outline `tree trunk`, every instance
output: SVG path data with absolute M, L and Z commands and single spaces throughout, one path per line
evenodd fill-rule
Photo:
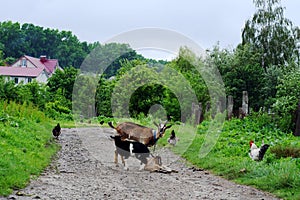
M 299 101 L 296 113 L 296 127 L 294 133 L 295 136 L 300 136 L 300 99 Z

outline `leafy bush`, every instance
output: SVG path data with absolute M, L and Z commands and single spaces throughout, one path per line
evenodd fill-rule
M 289 69 L 283 77 L 283 78 L 279 79 L 279 83 L 277 87 L 276 101 L 273 106 L 274 110 L 276 114 L 276 118 L 278 122 L 279 127 L 284 131 L 293 131 L 293 130 L 295 126 L 295 112 L 297 108 L 297 104 L 299 100 L 300 94 L 300 71 L 297 69 Z
M 277 159 L 278 158 L 284 157 L 283 158 L 289 157 L 296 158 L 300 158 L 300 146 L 294 146 L 296 145 L 292 146 L 291 145 L 289 146 L 284 146 L 278 145 L 270 149 L 271 152 L 276 155 Z
M 73 118 L 71 112 L 71 110 L 67 107 L 63 106 L 60 101 L 56 101 L 54 102 L 50 102 L 46 104 L 45 108 L 45 112 L 47 116 L 53 119 L 59 119 L 72 120 Z

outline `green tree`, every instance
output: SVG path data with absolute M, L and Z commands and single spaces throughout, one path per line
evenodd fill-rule
M 56 52 L 55 55 L 59 60 L 61 66 L 67 67 L 74 66 L 78 69 L 86 56 L 88 52 L 85 52 L 82 47 L 82 44 L 75 35 L 73 35 L 71 31 L 63 31 L 59 33 L 58 38 L 61 40 L 56 48 Z
M 198 69 L 202 69 L 206 66 L 204 66 L 204 62 L 198 58 L 197 57 L 190 49 L 183 47 L 179 49 L 179 52 L 178 57 L 169 63 L 168 62 L 167 67 L 170 67 L 181 73 L 189 83 L 194 91 L 197 97 L 199 102 L 202 102 L 204 106 L 210 99 L 208 91 L 208 89 L 200 71 L 198 71 Z
M 113 79 L 107 79 L 102 76 L 101 75 L 99 82 L 97 86 L 96 93 L 96 106 L 97 116 L 102 115 L 100 116 L 112 117 L 111 102 L 111 98 L 114 87 L 116 83 L 117 82 Z
M 295 120 L 296 114 L 295 112 L 297 108 L 297 103 L 299 102 L 300 92 L 300 73 L 299 68 L 295 69 L 294 66 L 289 66 L 289 68 L 288 73 L 285 73 L 278 81 L 276 97 L 276 101 L 273 106 L 275 112 L 278 119 L 277 120 L 278 123 L 280 128 L 285 131 L 293 131 L 295 127 Z
M 99 78 L 100 77 L 83 74 L 80 74 L 76 79 L 76 81 L 74 87 L 75 88 L 73 93 L 72 104 L 72 110 L 74 114 L 84 116 L 82 117 L 88 118 L 95 117 L 96 115 L 96 111 L 95 107 L 96 103 L 96 96 L 97 82 Z
M 215 46 L 209 55 L 209 59 L 216 65 L 220 72 L 225 85 L 226 94 L 233 96 L 234 104 L 234 110 L 237 111 L 242 104 L 242 92 L 247 90 L 249 99 L 249 106 L 256 111 L 258 111 L 260 107 L 264 106 L 265 102 L 263 98 L 264 94 L 267 90 L 263 90 L 263 88 L 270 87 L 274 88 L 276 86 L 268 85 L 267 86 L 264 77 L 265 75 L 263 69 L 259 64 L 259 57 L 257 53 L 252 52 L 250 46 L 247 44 L 244 45 L 239 45 L 234 51 L 230 51 L 226 49 L 222 49 L 221 50 L 219 46 Z
M 253 52 L 259 53 L 260 60 L 260 64 L 266 72 L 267 68 L 271 66 L 282 66 L 291 60 L 299 59 L 299 48 L 296 43 L 299 42 L 300 36 L 300 31 L 298 27 L 293 27 L 292 22 L 284 17 L 284 8 L 280 6 L 280 0 L 253 0 L 254 4 L 257 9 L 256 13 L 253 15 L 252 19 L 247 20 L 243 29 L 242 36 L 242 45 L 249 44 Z
M 20 24 L 18 23 L 14 23 L 10 21 L 6 21 L 8 22 L 0 22 L 0 43 L 4 44 L 4 49 L 3 49 L 5 57 L 12 57 L 17 58 L 21 56 L 21 55 L 25 53 L 26 46 L 26 40 L 22 31 L 21 32 Z
M 3 57 L 3 52 L 1 48 L 1 42 L 0 45 L 0 66 L 4 66 L 5 65 L 5 61 Z
M 74 83 L 79 71 L 73 67 L 68 67 L 63 70 L 56 70 L 54 74 L 50 77 L 47 83 L 47 85 L 49 88 L 49 92 L 53 94 L 55 94 L 58 89 L 62 89 L 61 94 L 67 99 L 70 101 L 72 100 L 72 96 Z
M 5 22 L 0 22 L 0 43 L 4 46 L 3 50 L 5 59 L 11 57 L 18 58 L 25 54 L 31 56 L 38 57 L 41 55 L 45 55 L 51 58 L 59 59 L 60 66 L 64 67 L 68 67 L 73 66 L 76 68 L 80 67 L 84 59 L 93 47 L 93 45 L 88 45 L 87 42 L 80 42 L 77 37 L 73 35 L 71 31 L 59 31 L 56 29 L 45 29 L 42 27 L 27 23 L 21 25 L 18 23 L 14 23 L 10 21 Z
M 26 23 L 21 26 L 21 30 L 24 36 L 26 42 L 23 47 L 25 50 L 26 48 L 26 55 L 30 55 L 34 57 L 39 57 L 42 55 L 47 55 L 47 50 L 45 47 L 49 44 L 45 35 L 44 31 L 42 27 L 36 26 L 32 24 L 31 24 Z M 52 56 L 50 55 L 48 54 L 48 56 Z
M 122 63 L 126 60 L 130 61 L 133 60 L 141 60 L 144 58 L 141 56 L 136 54 L 136 52 L 131 48 L 130 48 L 128 44 L 110 43 L 102 45 L 98 43 L 94 44 L 93 45 L 93 49 L 89 55 L 88 54 L 86 58 L 84 61 L 81 66 L 81 71 L 84 73 L 91 73 L 104 74 L 105 78 L 108 78 L 116 75 L 118 70 L 122 67 Z

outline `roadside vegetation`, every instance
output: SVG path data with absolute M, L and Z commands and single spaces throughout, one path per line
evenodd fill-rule
M 250 185 L 262 190 L 270 192 L 283 199 L 300 199 L 300 194 L 299 190 L 300 184 L 300 142 L 299 138 L 295 137 L 291 134 L 283 132 L 277 128 L 274 122 L 270 116 L 264 114 L 260 115 L 255 114 L 242 119 L 234 119 L 225 122 L 222 130 L 216 144 L 206 157 L 201 158 L 199 152 L 205 140 L 208 128 L 211 124 L 211 121 L 204 121 L 198 126 L 197 133 L 188 149 L 184 151 L 186 147 L 186 143 L 190 143 L 191 134 L 184 132 L 176 132 L 177 137 L 181 139 L 174 148 L 167 144 L 168 133 L 159 143 L 162 145 L 171 147 L 174 152 L 184 157 L 191 163 L 202 169 L 208 170 L 215 174 L 238 183 L 243 184 Z M 259 148 L 263 139 L 266 144 L 271 144 L 263 160 L 259 162 L 251 160 L 248 154 L 250 148 L 249 144 L 249 140 L 253 140 Z
M 53 156 L 60 147 L 53 141 L 52 132 L 52 127 L 55 122 L 46 117 L 44 113 L 40 111 L 31 104 L 19 104 L 12 102 L 1 101 L 0 104 L 0 161 L 0 195 L 9 195 L 13 190 L 25 187 L 32 178 L 38 177 L 43 170 L 49 165 Z

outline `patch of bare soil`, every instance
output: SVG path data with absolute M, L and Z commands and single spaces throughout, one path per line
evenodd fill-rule
M 101 128 L 81 128 L 79 129 L 62 129 L 62 134 L 58 141 L 63 147 L 51 165 L 37 180 L 33 180 L 26 188 L 15 192 L 6 199 L 10 199 L 81 199 L 168 199 L 226 199 L 247 200 L 262 199 L 266 200 L 273 199 L 278 199 L 271 195 L 250 187 L 235 184 L 231 182 L 215 176 L 205 171 L 197 170 L 186 165 L 185 161 L 166 148 L 156 149 L 155 155 L 161 155 L 163 164 L 178 171 L 178 173 L 151 173 L 148 171 L 139 171 L 140 164 L 138 160 L 130 157 L 127 161 L 129 169 L 127 172 L 121 167 L 116 167 L 114 163 L 114 145 L 113 141 L 109 139 L 109 135 L 114 134 L 113 129 Z

